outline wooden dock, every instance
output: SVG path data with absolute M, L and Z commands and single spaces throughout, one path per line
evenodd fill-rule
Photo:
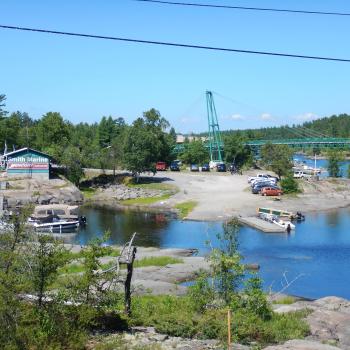
M 280 227 L 275 224 L 269 222 L 256 217 L 238 217 L 239 221 L 243 224 L 249 226 L 267 233 L 286 233 L 285 229 L 284 229 Z

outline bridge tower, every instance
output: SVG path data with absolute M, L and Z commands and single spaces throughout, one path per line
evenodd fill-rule
M 209 144 L 210 158 L 211 162 L 222 162 L 223 159 L 222 154 L 222 149 L 223 145 L 221 137 L 216 110 L 213 95 L 211 91 L 206 91 L 207 112 L 208 116 L 208 125 L 209 131 L 208 140 Z

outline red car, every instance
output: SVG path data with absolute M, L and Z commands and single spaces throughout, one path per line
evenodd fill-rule
M 156 165 L 156 170 L 159 171 L 166 171 L 167 169 L 166 163 L 164 162 L 157 162 Z
M 277 187 L 265 187 L 261 189 L 261 195 L 266 196 L 279 196 L 283 194 L 283 191 Z

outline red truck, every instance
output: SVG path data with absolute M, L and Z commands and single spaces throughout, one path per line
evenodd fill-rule
M 159 171 L 166 171 L 167 169 L 166 162 L 160 162 L 162 161 L 156 163 L 156 170 Z

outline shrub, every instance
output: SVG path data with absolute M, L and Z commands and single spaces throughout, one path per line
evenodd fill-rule
M 297 181 L 295 180 L 291 174 L 289 174 L 289 175 L 282 179 L 280 183 L 282 189 L 285 194 L 296 193 L 300 192 L 299 186 Z

